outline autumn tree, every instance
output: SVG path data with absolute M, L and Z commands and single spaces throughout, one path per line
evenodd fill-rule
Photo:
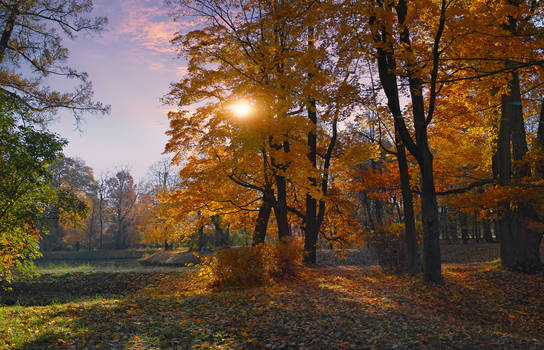
M 477 55 L 477 74 L 493 75 L 495 79 L 488 96 L 500 109 L 496 115 L 501 117 L 498 123 L 496 152 L 493 158 L 495 178 L 501 188 L 497 192 L 502 194 L 503 200 L 497 203 L 498 220 L 497 231 L 501 245 L 501 261 L 504 266 L 526 272 L 538 271 L 542 266 L 539 255 L 543 220 L 539 201 L 534 198 L 539 196 L 540 190 L 531 187 L 538 176 L 538 165 L 532 165 L 531 155 L 527 132 L 528 117 L 524 117 L 524 113 L 537 115 L 542 94 L 541 84 L 542 78 L 542 3 L 535 1 L 512 1 L 498 2 L 491 8 L 473 5 L 482 10 L 482 17 L 488 21 L 481 25 L 480 41 L 490 43 L 494 49 L 484 52 L 461 52 L 470 57 Z M 538 141 L 532 145 L 533 150 L 538 148 Z M 532 103 L 531 96 L 536 101 Z
M 169 114 L 172 121 L 171 140 L 167 149 L 174 151 L 187 150 L 186 145 L 200 146 L 198 155 L 210 154 L 209 162 L 218 162 L 219 157 L 227 157 L 224 166 L 230 162 L 229 168 L 218 168 L 234 183 L 260 195 L 262 203 L 259 207 L 254 238 L 256 243 L 264 241 L 268 219 L 273 209 L 279 239 L 291 234 L 289 226 L 292 214 L 304 229 L 306 240 L 306 258 L 308 262 L 315 262 L 316 243 L 326 214 L 331 166 L 338 134 L 337 125 L 350 114 L 347 103 L 354 94 L 351 71 L 338 64 L 337 58 L 326 53 L 335 49 L 327 39 L 325 16 L 320 14 L 319 8 L 304 2 L 250 2 L 242 4 L 231 2 L 201 1 L 189 1 L 182 4 L 209 21 L 209 26 L 201 30 L 177 36 L 173 43 L 182 43 L 183 55 L 190 58 L 187 79 L 173 86 L 169 99 L 184 107 L 199 102 L 208 101 L 205 107 L 197 108 L 195 114 L 184 111 Z M 236 118 L 229 108 L 240 100 L 245 100 L 252 105 L 253 112 L 245 118 Z M 206 136 L 187 137 L 188 132 L 194 134 L 206 130 Z M 217 134 L 220 138 L 210 138 L 210 133 Z M 303 203 L 297 198 L 305 198 Z
M 6 0 L 0 2 L 1 35 L 0 40 L 0 88 L 4 93 L 16 97 L 17 102 L 25 106 L 29 113 L 23 115 L 26 119 L 36 122 L 48 122 L 59 108 L 69 109 L 78 121 L 84 112 L 105 113 L 109 111 L 109 107 L 92 100 L 92 87 L 86 73 L 80 72 L 64 64 L 68 57 L 68 50 L 62 46 L 63 37 L 74 38 L 78 32 L 100 32 L 106 23 L 106 18 L 102 17 L 92 18 L 88 17 L 93 5 L 92 0 L 75 0 L 71 1 L 59 0 Z M 61 93 L 48 87 L 46 80 L 48 76 L 61 76 L 80 81 L 80 85 L 72 92 Z
M 137 198 L 137 189 L 133 179 L 128 170 L 124 169 L 119 171 L 114 175 L 107 179 L 107 190 L 109 202 L 109 209 L 112 220 L 112 232 L 114 239 L 114 244 L 116 249 L 121 249 L 127 247 L 128 239 L 127 235 L 131 217 Z
M 140 224 L 143 231 L 145 241 L 156 243 L 164 243 L 165 250 L 172 246 L 174 241 L 178 239 L 178 228 L 175 222 L 169 216 L 170 210 L 166 198 L 176 187 L 179 178 L 177 172 L 177 168 L 173 166 L 170 158 L 165 157 L 149 167 L 147 179 L 143 185 L 139 199 L 140 214 L 142 218 Z
M 533 155 L 536 148 L 536 135 L 542 92 L 541 86 L 542 76 L 542 3 L 535 1 L 500 1 L 492 4 L 476 1 L 454 11 L 458 13 L 478 13 L 478 17 L 456 16 L 458 36 L 464 41 L 452 40 L 450 46 L 453 50 L 446 50 L 442 60 L 443 66 L 454 72 L 444 78 L 442 94 L 451 98 L 440 101 L 437 113 L 439 118 L 463 125 L 463 132 L 456 137 L 465 153 L 470 154 L 473 159 L 467 159 L 459 169 L 465 173 L 465 178 L 472 178 L 468 188 L 478 187 L 478 190 L 457 199 L 457 203 L 464 201 L 465 212 L 478 211 L 482 217 L 489 216 L 497 220 L 496 232 L 501 244 L 501 260 L 504 266 L 526 272 L 538 270 L 541 265 L 539 257 L 539 245 L 542 235 L 542 217 L 539 198 L 541 193 L 536 182 L 538 163 Z M 457 190 L 449 190 L 444 193 L 455 193 Z M 492 182 L 496 185 L 482 187 Z M 457 154 L 460 149 L 455 145 Z M 534 133 L 528 132 L 532 128 Z
M 416 13 L 415 4 L 401 0 L 397 3 L 365 2 L 352 5 L 356 12 L 355 18 L 360 21 L 363 29 L 357 37 L 358 41 L 365 49 L 374 51 L 382 88 L 387 99 L 387 105 L 394 119 L 395 135 L 399 165 L 403 171 L 403 180 L 407 178 L 403 153 L 405 147 L 416 160 L 419 168 L 421 187 L 420 193 L 423 234 L 423 268 L 425 281 L 438 283 L 442 282 L 440 256 L 438 210 L 435 189 L 433 165 L 433 156 L 429 142 L 428 130 L 433 118 L 436 100 L 440 88 L 437 84 L 440 69 L 441 47 L 446 23 L 446 10 L 451 4 L 445 1 L 437 2 L 428 1 L 421 7 L 422 11 Z M 406 83 L 411 101 L 411 114 L 403 113 L 400 103 L 403 90 L 398 89 L 399 80 Z M 415 267 L 414 252 L 414 232 L 409 231 L 411 240 L 410 249 L 412 262 L 411 269 Z M 406 194 L 407 184 L 404 182 L 405 205 L 408 210 Z

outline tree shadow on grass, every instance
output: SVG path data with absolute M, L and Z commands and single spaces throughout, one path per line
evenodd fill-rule
M 121 296 L 127 295 L 145 287 L 150 284 L 157 283 L 164 277 L 165 273 L 111 272 L 91 272 L 87 273 L 45 274 L 35 278 L 17 281 L 11 285 L 11 290 L 0 290 L 0 305 L 44 306 L 52 304 L 81 301 L 90 298 L 94 298 L 98 296 L 106 297 Z
M 245 290 L 198 291 L 193 294 L 176 294 L 175 286 L 161 281 L 149 290 L 132 294 L 122 299 L 101 301 L 59 308 L 43 316 L 43 320 L 71 320 L 57 331 L 38 334 L 19 348 L 26 349 L 53 348 L 156 348 L 167 349 L 199 347 L 297 349 L 432 348 L 538 348 L 544 344 L 542 338 L 538 338 L 538 330 L 532 335 L 516 334 L 506 327 L 481 322 L 482 327 L 478 327 L 478 319 L 485 318 L 476 313 L 490 306 L 483 305 L 471 314 L 475 322 L 467 323 L 466 314 L 458 311 L 478 304 L 483 289 L 447 277 L 446 287 L 426 287 L 410 279 L 384 275 L 376 269 L 346 268 L 322 268 L 311 271 L 311 275 L 300 280 L 271 287 Z M 467 299 L 466 303 L 454 301 L 457 294 Z M 495 299 L 491 298 L 486 302 L 493 303 Z

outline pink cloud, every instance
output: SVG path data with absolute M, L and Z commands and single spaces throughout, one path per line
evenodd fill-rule
M 157 62 L 151 62 L 149 65 L 149 69 L 153 71 L 160 71 L 165 69 L 165 65 L 163 63 Z
M 137 43 L 142 47 L 149 50 L 164 53 L 175 52 L 169 41 L 179 26 L 168 17 L 168 9 L 158 6 L 157 1 L 139 0 L 130 0 L 123 2 L 122 8 L 122 18 L 119 24 L 118 33 L 129 38 Z

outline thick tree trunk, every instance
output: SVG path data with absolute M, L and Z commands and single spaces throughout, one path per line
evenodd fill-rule
M 263 199 L 263 202 L 260 207 L 253 235 L 252 241 L 252 245 L 255 246 L 259 244 L 264 244 L 266 238 L 267 230 L 269 219 L 271 214 L 272 206 L 270 202 Z
M 423 156 L 420 163 L 421 179 L 421 204 L 423 239 L 423 264 L 424 280 L 428 282 L 438 283 L 442 283 L 439 235 L 438 208 L 436 199 L 436 195 L 434 185 L 434 178 L 432 164 L 432 155 L 429 149 Z
M 364 224 L 369 226 L 372 231 L 376 231 L 376 226 L 374 222 L 372 209 L 370 200 L 366 192 L 362 192 L 362 200 L 361 200 L 364 205 L 364 206 L 366 213 L 366 221 L 363 222 Z
M 198 251 L 200 252 L 204 251 L 205 247 L 205 243 L 204 226 L 202 225 L 200 225 L 198 229 Z
M 418 162 L 421 178 L 421 194 L 423 237 L 423 261 L 424 281 L 434 283 L 442 283 L 439 237 L 438 209 L 434 187 L 433 158 L 428 141 L 427 128 L 432 119 L 434 105 L 436 94 L 435 88 L 440 50 L 439 44 L 445 25 L 445 16 L 446 2 L 443 0 L 441 10 L 440 21 L 433 45 L 433 62 L 430 87 L 429 109 L 426 116 L 423 86 L 423 82 L 420 76 L 418 63 L 412 52 L 409 28 L 405 26 L 400 34 L 400 42 L 404 47 L 403 60 L 407 73 L 412 104 L 412 108 L 415 137 L 414 141 L 404 121 L 399 104 L 399 96 L 397 84 L 396 65 L 393 48 L 390 42 L 391 29 L 382 27 L 380 32 L 376 34 L 376 41 L 380 41 L 386 46 L 378 47 L 378 65 L 380 78 L 383 88 L 388 100 L 388 105 L 394 117 L 396 129 L 405 146 Z M 400 24 L 404 25 L 408 10 L 408 4 L 406 0 L 399 0 L 396 6 L 397 17 Z
M 379 48 L 378 53 L 378 67 L 380 79 L 388 100 L 388 106 L 394 118 L 395 134 L 395 139 L 397 151 L 397 160 L 399 169 L 403 202 L 405 230 L 404 245 L 408 273 L 415 274 L 419 271 L 419 257 L 417 243 L 417 235 L 415 225 L 415 219 L 413 207 L 413 197 L 411 192 L 408 166 L 406 157 L 405 146 L 402 136 L 400 135 L 402 114 L 397 83 L 395 74 L 396 64 L 392 53 Z
M 531 208 L 523 207 L 515 211 L 508 211 L 499 219 L 499 223 L 501 230 L 501 241 L 500 248 L 501 262 L 503 266 L 525 273 L 534 273 L 542 269 L 542 263 L 540 259 L 540 252 L 539 250 L 542 238 L 542 233 L 536 232 L 528 227 L 527 217 L 525 210 L 531 211 Z
M 407 274 L 414 275 L 418 273 L 420 264 L 419 257 L 417 239 L 417 234 L 415 224 L 415 220 L 413 204 L 413 196 L 411 190 L 409 172 L 405 150 L 403 143 L 397 131 L 396 134 L 396 144 L 397 161 L 399 169 L 403 204 L 403 220 L 405 225 L 404 246 L 404 251 Z
M 533 273 L 543 268 L 540 259 L 540 242 L 543 234 L 531 228 L 530 221 L 535 218 L 534 210 L 529 203 L 519 203 L 514 207 L 508 203 L 504 203 L 502 207 L 503 214 L 498 221 L 498 229 L 500 236 L 500 249 L 502 265 L 508 268 L 527 273 Z M 510 85 L 510 94 L 502 96 L 502 116 L 499 129 L 498 150 L 497 155 L 499 175 L 499 184 L 508 186 L 512 177 L 519 178 L 530 175 L 530 169 L 526 164 L 520 163 L 527 151 L 527 145 L 523 118 L 520 88 L 518 74 L 514 71 Z M 516 163 L 512 170 L 512 156 Z M 512 154 L 510 154 L 510 141 L 512 145 Z
M 305 239 L 304 242 L 304 257 L 303 259 L 305 263 L 314 264 L 316 263 L 316 247 L 318 233 L 317 212 L 317 202 L 309 192 L 306 196 L 306 208 L 304 224 Z M 307 135 L 307 139 L 308 151 L 307 156 L 313 169 L 315 169 L 317 165 L 316 159 L 317 145 L 317 116 L 315 100 L 310 99 L 307 106 L 307 114 L 311 127 L 311 128 Z M 317 181 L 313 176 L 307 179 L 310 183 L 310 186 L 315 187 L 317 186 Z M 312 29 L 309 29 L 309 46 L 313 45 L 313 33 Z M 312 78 L 310 74 L 308 78 Z
M 312 197 L 311 193 L 306 193 L 306 209 L 304 223 L 304 231 L 305 235 L 304 246 L 304 253 L 303 262 L 310 264 L 315 264 L 317 252 L 317 241 L 319 230 L 317 207 L 317 200 Z M 317 166 L 317 118 L 316 101 L 313 97 L 309 97 L 307 103 L 307 115 L 310 125 L 310 129 L 307 135 L 307 143 L 308 149 L 307 156 L 313 171 Z M 314 29 L 310 26 L 308 29 L 308 48 L 311 50 L 314 46 Z M 317 180 L 314 176 L 308 178 L 311 187 L 317 187 Z M 307 78 L 311 81 L 314 75 L 309 73 Z
M 212 224 L 213 222 L 215 232 L 214 233 L 214 245 L 216 248 L 219 247 L 223 247 L 227 245 L 228 241 L 225 236 L 226 236 L 225 230 L 221 227 L 221 217 L 218 215 L 213 215 L 211 218 Z
M 318 233 L 317 214 L 317 204 L 316 200 L 309 195 L 307 195 L 306 202 L 306 215 L 304 225 L 305 238 L 304 243 L 304 253 L 303 262 L 310 264 L 316 264 L 316 254 Z
M 280 241 L 285 237 L 290 236 L 289 224 L 288 219 L 286 182 L 285 177 L 277 174 L 276 178 L 277 196 L 277 200 L 275 201 L 274 210 L 278 231 L 278 237 Z

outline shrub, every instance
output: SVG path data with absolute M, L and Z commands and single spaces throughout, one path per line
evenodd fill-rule
M 294 239 L 288 239 L 276 244 L 260 244 L 256 246 L 233 248 L 227 248 L 220 251 L 215 256 L 207 257 L 201 257 L 202 261 L 200 265 L 200 276 L 208 279 L 213 286 L 232 287 L 246 288 L 256 286 L 265 285 L 277 280 L 287 277 L 295 277 L 302 262 L 302 250 L 299 242 Z
M 405 270 L 405 262 L 403 238 L 404 234 L 404 224 L 393 224 L 377 230 L 368 235 L 367 240 L 368 244 L 374 249 L 378 258 L 378 262 L 384 271 L 392 273 L 399 273 Z
M 274 269 L 273 276 L 280 279 L 287 277 L 292 277 L 296 276 L 302 264 L 303 254 L 302 245 L 302 241 L 299 239 L 291 237 L 285 237 L 283 240 L 272 246 L 274 261 Z

